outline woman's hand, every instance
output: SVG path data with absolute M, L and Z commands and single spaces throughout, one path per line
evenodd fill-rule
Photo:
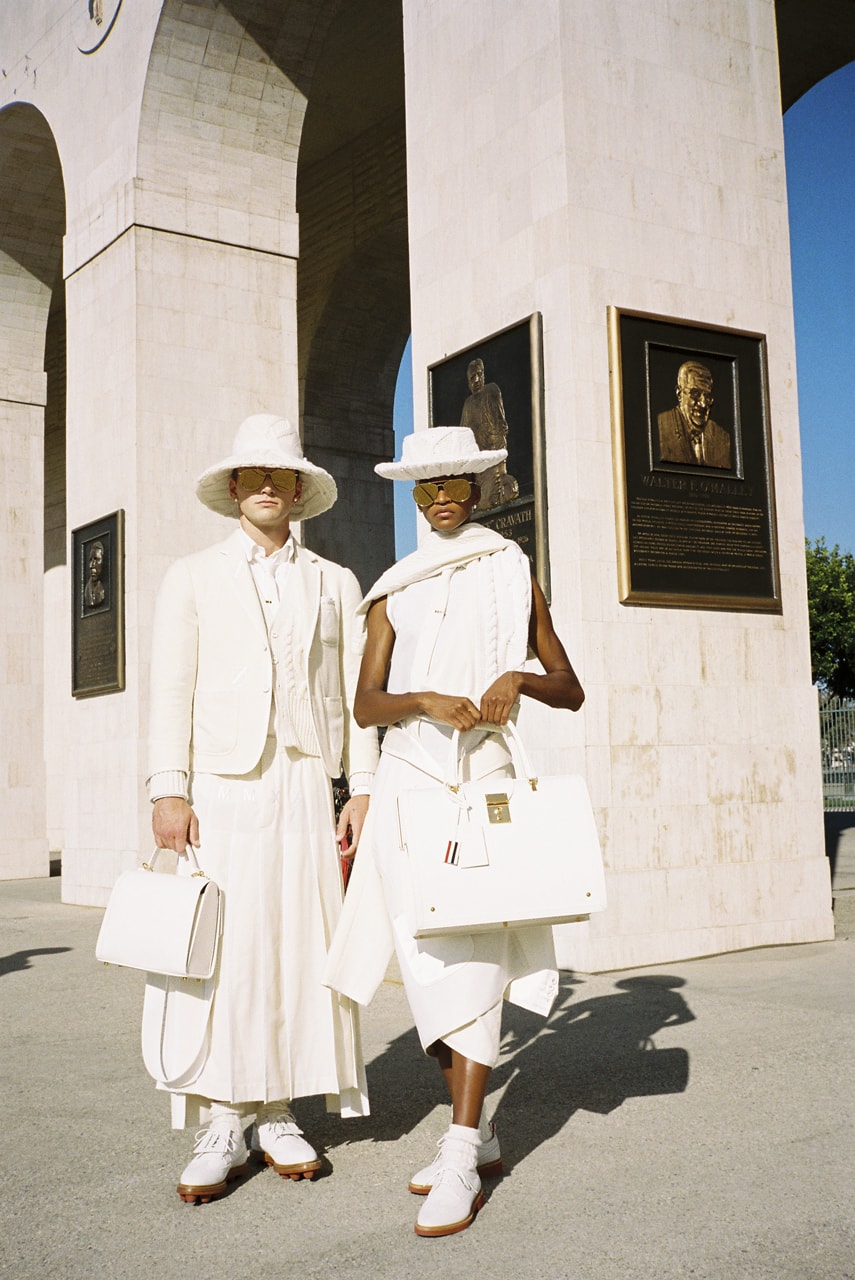
M 482 696 L 480 704 L 480 720 L 486 723 L 504 725 L 508 722 L 511 710 L 519 697 L 522 685 L 522 673 L 518 671 L 507 671 L 496 679 Z
M 186 800 L 176 796 L 161 797 L 153 803 L 152 827 L 157 847 L 173 850 L 180 854 L 185 854 L 188 843 L 195 848 L 199 847 L 199 828 L 197 816 Z
M 427 691 L 416 695 L 419 705 L 419 714 L 449 725 L 462 732 L 473 728 L 481 718 L 479 710 L 468 697 L 440 694 L 435 692 Z

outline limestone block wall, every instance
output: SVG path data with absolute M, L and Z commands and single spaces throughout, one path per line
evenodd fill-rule
M 156 586 L 169 559 L 226 535 L 233 526 L 201 508 L 193 493 L 193 477 L 228 451 L 237 423 L 249 413 L 272 409 L 297 417 L 299 407 L 296 340 L 296 146 L 305 100 L 257 42 L 222 5 L 162 0 L 125 4 L 103 48 L 84 57 L 73 41 L 80 6 L 65 0 L 0 12 L 0 36 L 5 76 L 0 83 L 0 109 L 9 102 L 33 102 L 51 130 L 59 157 L 66 204 L 65 240 L 52 246 L 65 276 L 67 336 L 67 530 L 123 507 L 126 513 L 125 610 L 126 690 L 109 696 L 76 700 L 70 697 L 68 565 L 56 565 L 43 588 L 41 554 L 44 514 L 38 501 L 23 542 L 39 551 L 22 569 L 20 625 L 37 655 L 25 663 L 17 626 L 0 631 L 0 648 L 14 650 L 19 722 L 40 727 L 0 769 L 29 781 L 18 797 L 41 835 L 37 862 L 30 857 L 24 870 L 0 868 L 0 874 L 45 874 L 48 868 L 43 796 L 46 773 L 56 791 L 51 798 L 52 839 L 62 843 L 64 900 L 102 905 L 117 874 L 149 849 L 148 809 L 142 794 L 147 713 L 148 632 Z M 35 295 L 43 317 L 4 336 L 5 351 L 16 353 L 15 410 L 0 409 L 0 418 L 16 420 L 2 436 L 4 464 L 33 495 L 42 493 L 44 373 L 31 385 L 43 353 L 51 286 L 21 272 L 22 288 Z M 41 737 L 43 662 L 49 671 L 51 704 L 44 712 L 52 736 L 47 771 Z
M 15 878 L 48 874 L 48 856 L 42 711 L 45 693 L 43 635 L 43 528 L 50 515 L 42 498 L 52 477 L 45 474 L 45 407 L 48 396 L 48 379 L 45 372 L 45 334 L 51 302 L 50 283 L 59 272 L 63 202 L 55 151 L 43 118 L 27 104 L 15 104 L 2 117 L 0 141 L 0 451 L 3 497 L 0 519 L 0 547 L 5 603 L 0 618 L 0 780 L 3 791 L 3 821 L 0 825 L 0 875 Z
M 5 625 L 0 633 L 0 670 L 4 675 L 2 747 L 0 751 L 0 786 L 3 796 L 3 823 L 14 838 L 3 842 L 2 876 L 9 879 L 47 875 L 48 869 L 43 773 L 40 767 L 43 684 L 43 653 L 40 641 L 43 617 L 42 572 L 38 557 L 30 555 L 28 549 L 41 543 L 41 510 L 30 503 L 21 503 L 21 495 L 41 492 L 43 463 L 43 408 L 37 403 L 15 403 L 0 397 L 0 456 L 11 461 L 0 469 L 0 538 L 3 548 Z
M 800 466 L 782 128 L 773 1 L 545 0 L 532 10 L 508 0 L 486 6 L 475 1 L 407 0 L 404 5 L 414 374 L 417 427 L 427 423 L 425 366 L 539 310 L 543 314 L 550 555 L 555 622 L 587 689 L 587 702 L 578 717 L 527 706 L 523 718 L 541 768 L 585 772 L 597 811 L 608 871 L 610 910 L 587 925 L 560 931 L 562 962 L 588 970 L 647 963 L 727 949 L 832 937 L 828 872 L 823 846 L 816 703 L 810 676 L 804 569 Z M 618 603 L 606 313 L 608 305 L 764 333 L 768 341 L 770 401 L 783 603 L 783 615 L 625 607 Z M 437 66 L 443 67 L 442 93 L 435 92 Z
M 229 452 L 236 425 L 249 413 L 297 403 L 295 281 L 294 260 L 143 228 L 133 228 L 68 280 L 69 350 L 69 415 L 89 447 L 69 458 L 69 520 L 72 527 L 123 504 L 126 511 L 126 639 L 128 682 L 126 693 L 78 702 L 72 710 L 72 734 L 88 748 L 67 783 L 63 889 L 65 901 L 103 902 L 117 873 L 134 862 L 150 841 L 147 806 L 141 803 L 141 782 L 145 775 L 151 606 L 163 571 L 175 556 L 229 535 L 234 523 L 206 511 L 193 495 L 196 474 Z M 98 809 L 107 805 L 113 817 L 109 827 L 101 825 Z M 100 463 L 93 475 L 91 457 Z

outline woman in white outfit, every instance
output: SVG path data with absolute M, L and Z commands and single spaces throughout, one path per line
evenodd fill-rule
M 384 574 L 362 603 L 368 615 L 368 637 L 354 704 L 354 717 L 362 727 L 387 725 L 369 820 L 355 872 L 353 897 L 344 913 L 360 911 L 376 939 L 379 934 L 366 885 L 378 875 L 411 1010 L 425 1051 L 438 1060 L 452 1099 L 452 1122 L 434 1163 L 414 1176 L 409 1190 L 427 1196 L 414 1229 L 421 1236 L 447 1235 L 469 1226 L 482 1202 L 479 1173 L 500 1173 L 501 1159 L 494 1128 L 482 1115 L 488 1075 L 498 1059 L 503 996 L 546 1015 L 558 990 L 551 930 L 545 926 L 416 940 L 405 922 L 404 861 L 397 838 L 396 798 L 402 790 L 434 786 L 442 778 L 454 729 L 462 733 L 464 778 L 505 778 L 511 771 L 505 737 L 488 727 L 507 724 L 523 694 L 555 707 L 578 710 L 585 696 L 553 626 L 546 601 L 519 546 L 469 519 L 479 499 L 478 475 L 506 458 L 506 450 L 481 451 L 469 428 L 441 427 L 417 433 L 404 441 L 401 462 L 376 466 L 383 477 L 414 481 L 414 498 L 432 530 L 417 551 Z M 348 981 L 334 976 L 352 966 L 360 927 L 351 917 L 336 940 L 341 967 L 327 980 L 347 991 Z M 530 649 L 541 662 L 542 675 L 522 670 Z

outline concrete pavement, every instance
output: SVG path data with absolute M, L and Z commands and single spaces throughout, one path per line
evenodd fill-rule
M 388 979 L 362 1020 L 374 1115 L 354 1122 L 327 1116 L 317 1098 L 295 1108 L 309 1138 L 325 1147 L 327 1175 L 313 1182 L 286 1183 L 269 1170 L 254 1172 L 217 1203 L 193 1208 L 179 1202 L 174 1185 L 189 1154 L 191 1135 L 170 1132 L 167 1105 L 144 1073 L 137 1044 L 143 975 L 97 965 L 92 952 L 102 912 L 60 904 L 58 879 L 0 883 L 0 1067 L 4 1089 L 4 1174 L 0 1199 L 0 1275 L 5 1280 L 273 1280 L 370 1277 L 374 1280 L 508 1280 L 684 1280 L 854 1280 L 855 1092 L 854 943 L 848 941 L 764 950 L 597 976 L 564 974 L 557 1009 L 549 1024 L 507 1007 L 504 1056 L 491 1081 L 507 1174 L 487 1185 L 488 1202 L 470 1230 L 442 1240 L 419 1240 L 411 1230 L 419 1203 L 406 1190 L 409 1174 L 428 1160 L 448 1118 L 438 1071 L 420 1052 L 399 983 Z

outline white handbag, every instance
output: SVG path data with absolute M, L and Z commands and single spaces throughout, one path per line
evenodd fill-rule
M 565 923 L 606 908 L 603 866 L 592 808 L 584 779 L 577 775 L 536 777 L 515 726 L 504 725 L 516 776 L 501 780 L 464 782 L 460 781 L 459 735 L 454 733 L 444 784 L 401 793 L 398 798 L 400 843 L 409 863 L 411 893 L 407 919 L 414 935 L 422 938 L 455 931 L 476 932 L 536 924 Z
M 194 851 L 188 846 L 188 855 L 196 869 L 189 876 L 156 872 L 153 866 L 162 850 L 155 850 L 150 863 L 121 875 L 114 885 L 105 913 L 96 946 L 96 958 L 106 963 L 144 970 L 151 973 L 181 978 L 208 979 L 215 970 L 222 923 L 222 896 L 217 885 L 200 871 Z

